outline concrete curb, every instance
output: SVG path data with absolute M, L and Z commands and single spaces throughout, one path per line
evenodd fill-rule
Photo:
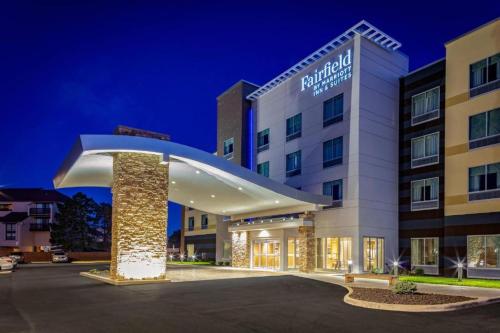
M 360 300 L 349 297 L 353 292 L 352 288 L 348 286 L 344 286 L 349 292 L 344 297 L 344 302 L 354 306 L 372 309 L 389 311 L 410 312 L 444 312 L 460 310 L 475 307 L 498 303 L 500 302 L 500 297 L 495 298 L 479 297 L 474 300 L 454 303 L 431 305 L 412 305 L 390 304 L 380 303 Z
M 7 270 L 3 271 L 0 271 L 0 275 L 7 275 L 12 273 L 12 270 Z
M 93 274 L 89 272 L 80 272 L 80 276 L 92 279 L 109 284 L 117 286 L 141 285 L 148 284 L 168 283 L 172 281 L 169 279 L 155 279 L 133 280 L 114 280 L 108 277 L 99 275 Z

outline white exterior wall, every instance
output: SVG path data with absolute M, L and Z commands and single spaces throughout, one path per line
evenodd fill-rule
M 328 237 L 352 237 L 353 271 L 361 271 L 363 267 L 362 236 L 384 237 L 386 262 L 391 261 L 397 253 L 398 207 L 398 124 L 399 100 L 399 77 L 407 73 L 408 61 L 404 55 L 383 49 L 370 41 L 358 36 L 351 41 L 257 99 L 253 104 L 256 115 L 256 133 L 269 127 L 270 131 L 269 149 L 256 155 L 255 163 L 270 162 L 270 178 L 312 193 L 322 194 L 322 183 L 343 178 L 343 207 L 315 212 L 315 233 L 317 238 Z M 350 48 L 352 52 L 353 64 L 352 78 L 314 97 L 311 90 L 301 91 L 301 77 L 324 65 Z M 323 102 L 344 92 L 344 112 L 343 121 L 323 128 Z M 323 142 L 343 135 L 343 164 L 323 169 Z M 285 173 L 285 159 L 287 154 L 298 150 L 302 150 L 302 174 L 287 179 Z M 286 143 L 286 119 L 302 111 L 302 137 Z M 285 241 L 280 249 L 287 257 Z

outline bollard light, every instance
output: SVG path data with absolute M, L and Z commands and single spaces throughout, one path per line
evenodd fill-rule
M 398 276 L 398 273 L 399 263 L 396 259 L 393 263 L 394 269 L 394 275 Z
M 348 273 L 352 273 L 352 268 L 353 262 L 352 260 L 348 260 Z
M 461 282 L 463 277 L 463 263 L 461 262 L 460 261 L 457 265 L 458 277 L 458 281 Z

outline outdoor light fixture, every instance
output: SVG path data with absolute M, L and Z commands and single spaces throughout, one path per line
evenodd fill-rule
M 279 204 L 280 201 L 279 200 L 275 200 L 275 204 Z
M 189 204 L 194 204 L 194 201 L 192 200 L 188 201 L 191 203 Z
M 215 198 L 215 195 L 213 194 L 210 195 L 211 198 Z
M 394 275 L 398 276 L 398 273 L 399 263 L 396 259 L 394 262 L 393 260 L 394 271 Z
M 176 184 L 176 182 L 174 181 L 170 182 L 173 184 Z
M 463 264 L 462 262 L 458 262 L 457 265 L 458 277 L 458 281 L 462 281 L 463 277 Z
M 200 174 L 200 171 L 198 170 L 195 171 L 196 174 Z
M 242 187 L 238 187 L 238 190 L 241 191 L 242 191 Z
M 348 273 L 351 273 L 352 272 L 352 268 L 353 262 L 352 260 L 348 260 Z

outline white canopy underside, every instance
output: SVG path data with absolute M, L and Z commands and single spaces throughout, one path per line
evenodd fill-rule
M 257 174 L 247 169 L 206 152 L 190 147 L 168 141 L 139 137 L 116 135 L 82 135 L 79 139 L 66 159 L 54 179 L 54 186 L 58 188 L 79 187 L 110 187 L 113 179 L 113 158 L 111 153 L 120 152 L 135 152 L 157 154 L 161 156 L 163 163 L 169 163 L 169 200 L 183 205 L 214 214 L 231 216 L 252 215 L 258 216 L 266 212 L 286 212 L 313 211 L 322 206 L 331 205 L 331 198 L 300 191 Z

